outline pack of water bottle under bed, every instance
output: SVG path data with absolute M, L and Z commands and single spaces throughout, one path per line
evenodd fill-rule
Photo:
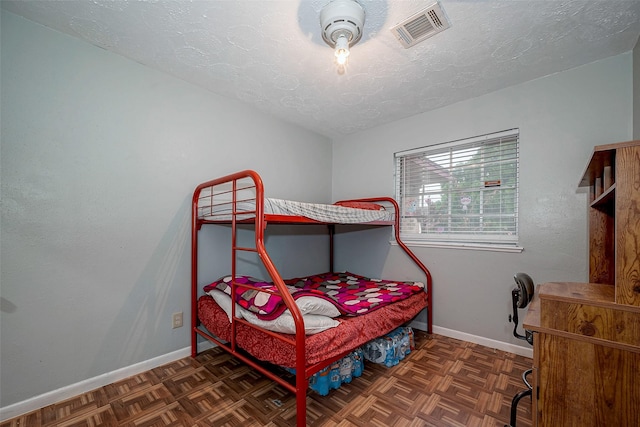
M 409 326 L 398 328 L 386 335 L 375 339 L 358 348 L 343 358 L 337 361 L 313 375 L 309 380 L 309 388 L 324 396 L 328 394 L 330 390 L 339 388 L 344 383 L 350 383 L 353 378 L 361 376 L 365 367 L 364 360 L 390 367 L 397 365 L 408 354 L 415 349 L 413 330 Z

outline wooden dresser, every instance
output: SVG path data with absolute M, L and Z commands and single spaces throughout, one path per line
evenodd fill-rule
M 523 323 L 525 328 L 534 332 L 533 409 L 533 426 L 640 426 L 640 140 L 595 147 L 579 186 L 589 186 L 589 283 L 556 282 L 540 284 Z

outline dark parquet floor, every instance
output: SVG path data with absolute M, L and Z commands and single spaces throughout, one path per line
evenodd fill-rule
M 524 388 L 520 375 L 532 365 L 532 359 L 439 335 L 429 335 L 416 331 L 416 349 L 393 369 L 367 362 L 363 375 L 323 397 L 312 391 L 307 394 L 307 423 L 311 426 L 465 426 L 503 426 L 509 422 L 511 398 Z M 215 347 L 200 354 L 196 359 L 185 358 L 1 423 L 0 427 L 47 427 L 51 426 L 80 427 L 103 426 L 157 427 L 176 426 L 295 426 L 295 397 L 283 388 Z M 531 427 L 531 400 L 526 398 L 521 401 L 518 411 L 518 427 Z

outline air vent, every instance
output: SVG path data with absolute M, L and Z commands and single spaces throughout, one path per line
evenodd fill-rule
M 413 15 L 404 21 L 391 28 L 391 31 L 405 48 L 409 48 L 422 41 L 450 27 L 450 23 L 447 18 L 440 4 L 436 2 L 423 10 Z

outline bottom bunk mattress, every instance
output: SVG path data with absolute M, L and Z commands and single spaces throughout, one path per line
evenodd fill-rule
M 356 348 L 371 340 L 387 333 L 409 321 L 428 305 L 426 292 L 421 292 L 360 316 L 344 316 L 336 318 L 340 324 L 335 327 L 313 335 L 307 335 L 305 339 L 306 366 L 312 365 L 339 355 Z M 255 328 L 237 321 L 236 326 L 236 344 L 260 360 L 295 369 L 296 357 L 295 346 Z M 197 310 L 199 321 L 207 330 L 224 341 L 231 341 L 231 324 L 225 311 L 208 295 L 203 295 L 198 299 Z M 294 341 L 296 336 L 281 334 Z

